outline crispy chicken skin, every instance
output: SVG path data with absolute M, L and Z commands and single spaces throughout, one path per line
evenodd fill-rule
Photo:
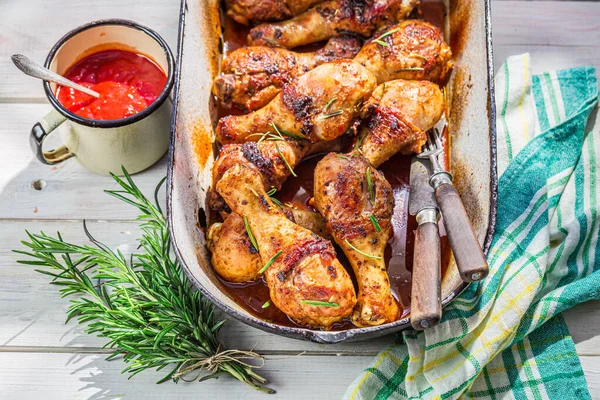
M 284 22 L 262 24 L 250 30 L 247 41 L 249 45 L 267 45 L 291 48 L 321 41 L 343 34 L 350 33 L 368 38 L 378 28 L 388 26 L 406 18 L 418 4 L 419 0 L 329 0 L 321 3 L 301 14 Z
M 329 327 L 334 323 L 350 315 L 356 302 L 356 297 L 353 285 L 349 275 L 337 259 L 331 242 L 291 222 L 271 200 L 265 191 L 261 176 L 256 170 L 243 165 L 237 165 L 227 171 L 217 185 L 217 190 L 234 212 L 246 218 L 259 247 L 259 252 L 263 265 L 272 260 L 271 264 L 264 273 L 273 303 L 296 322 L 303 325 Z M 328 305 L 307 304 L 306 301 L 327 302 Z
M 358 133 L 363 139 L 361 145 L 362 153 L 372 166 L 377 167 L 398 152 L 404 154 L 419 153 L 426 140 L 425 132 L 433 127 L 440 119 L 444 111 L 445 106 L 443 93 L 437 84 L 427 81 L 418 81 L 396 80 L 377 87 L 370 98 L 364 105 L 361 115 L 363 122 Z
M 217 274 L 227 281 L 234 282 L 244 282 L 253 281 L 260 277 L 258 273 L 263 265 L 258 250 L 254 248 L 246 231 L 244 221 L 242 217 L 235 213 L 231 213 L 223 223 L 216 223 L 211 226 L 208 232 L 207 239 L 207 245 L 212 254 L 212 265 Z
M 315 206 L 323 216 L 329 231 L 337 243 L 343 250 L 351 264 L 358 283 L 358 301 L 351 320 L 358 326 L 372 326 L 394 321 L 398 318 L 399 309 L 392 295 L 384 258 L 384 251 L 392 230 L 391 219 L 394 203 L 392 188 L 383 175 L 358 154 L 348 157 L 340 157 L 334 153 L 330 153 L 317 164 L 314 176 L 314 194 Z M 381 229 L 379 233 L 370 216 L 375 217 Z M 369 177 L 372 184 L 372 192 L 368 186 Z
M 324 63 L 340 59 L 353 59 L 361 48 L 361 41 L 355 37 L 345 36 L 330 39 L 327 45 L 315 52 L 309 53 L 298 53 L 282 48 L 274 48 L 263 46 L 255 46 L 239 48 L 226 56 L 221 65 L 222 73 L 214 80 L 213 93 L 223 107 L 228 108 L 234 106 L 245 111 L 253 111 L 264 106 L 278 94 L 284 84 Z
M 283 86 L 281 92 L 263 108 L 246 115 L 232 115 L 220 118 L 216 130 L 217 139 L 221 144 L 234 143 L 241 143 L 251 140 L 259 140 L 260 135 L 255 134 L 266 132 L 276 133 L 275 125 L 281 131 L 285 131 L 302 137 L 311 142 L 332 140 L 340 136 L 348 130 L 356 120 L 361 105 L 376 87 L 376 80 L 373 74 L 357 63 L 349 60 L 340 60 L 323 64 Z
M 259 271 L 263 266 L 260 256 L 252 244 L 247 233 L 243 219 L 237 213 L 231 213 L 223 223 L 214 223 L 209 229 L 207 237 L 207 246 L 213 255 L 211 259 L 214 270 L 225 280 L 238 283 L 254 281 L 260 277 Z M 282 209 L 286 217 L 295 223 L 326 239 L 331 239 L 322 217 L 319 213 L 306 210 L 297 209 L 284 206 Z
M 270 21 L 278 21 L 290 18 L 303 12 L 323 0 L 226 0 L 225 5 L 227 11 L 227 15 L 234 19 L 236 22 L 247 25 L 251 23 L 258 23 Z
M 375 33 L 365 44 L 354 60 L 364 66 L 376 76 L 379 84 L 395 79 L 428 80 L 441 84 L 445 83 L 452 69 L 452 53 L 450 47 L 444 40 L 441 30 L 435 26 L 426 22 L 418 20 L 408 20 L 381 30 Z M 380 43 L 387 43 L 386 47 Z
M 272 187 L 278 190 L 291 174 L 292 170 L 298 165 L 305 156 L 316 153 L 336 151 L 340 151 L 348 141 L 346 137 L 341 137 L 335 140 L 327 142 L 319 142 L 312 144 L 302 141 L 291 140 L 277 141 L 250 142 L 239 144 L 229 144 L 222 146 L 218 157 L 213 166 L 212 175 L 213 183 L 209 192 L 209 204 L 212 209 L 220 212 L 229 210 L 219 194 L 213 189 L 226 171 L 236 165 L 243 164 L 258 170 L 262 174 L 266 191 Z M 288 164 L 289 168 L 284 161 L 284 157 Z

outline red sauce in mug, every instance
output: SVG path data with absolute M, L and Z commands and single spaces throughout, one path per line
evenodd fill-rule
M 64 76 L 73 81 L 89 88 L 99 93 L 101 98 L 95 98 L 71 88 L 58 86 L 56 96 L 59 102 L 70 111 L 84 118 L 95 120 L 112 120 L 124 118 L 139 113 L 155 101 L 166 85 L 167 77 L 160 67 L 147 57 L 126 50 L 108 50 L 92 54 L 79 61 L 70 68 Z

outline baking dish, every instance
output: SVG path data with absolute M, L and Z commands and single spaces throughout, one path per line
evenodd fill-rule
M 279 325 L 254 316 L 230 298 L 210 265 L 210 255 L 206 247 L 205 229 L 207 224 L 206 197 L 211 181 L 211 170 L 217 150 L 213 129 L 217 116 L 217 108 L 211 93 L 213 78 L 217 75 L 223 47 L 221 36 L 221 19 L 218 0 L 182 0 L 179 29 L 178 60 L 176 72 L 167 187 L 167 212 L 175 252 L 190 280 L 209 299 L 229 315 L 250 325 L 279 335 L 329 344 L 350 340 L 362 340 L 410 328 L 409 317 L 385 325 L 336 331 L 327 331 Z M 495 116 L 493 85 L 493 70 L 490 7 L 489 1 L 467 1 L 451 0 L 445 4 L 447 13 L 446 34 L 454 54 L 455 68 L 447 88 L 450 113 L 450 164 L 456 186 L 462 198 L 478 238 L 486 253 L 489 248 L 494 230 L 497 194 Z M 452 256 L 442 284 L 443 305 L 449 304 L 466 286 L 460 279 Z

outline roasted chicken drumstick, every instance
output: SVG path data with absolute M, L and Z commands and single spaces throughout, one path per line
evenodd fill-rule
M 391 219 L 394 203 L 392 188 L 381 172 L 370 166 L 364 158 L 341 156 L 331 153 L 317 164 L 314 183 L 315 187 L 314 198 L 316 207 L 325 219 L 328 229 L 338 244 L 343 250 L 351 264 L 358 282 L 358 303 L 351 319 L 358 326 L 378 325 L 397 320 L 399 310 L 391 291 L 384 258 L 384 251 L 391 233 Z
M 321 3 L 301 14 L 289 20 L 277 23 L 266 23 L 251 29 L 248 38 L 248 45 L 267 45 L 291 48 L 321 41 L 343 34 L 352 33 L 366 38 L 379 28 L 391 25 L 408 17 L 419 2 L 418 0 L 329 0 Z
M 264 106 L 278 94 L 284 84 L 303 74 L 328 58 L 351 58 L 356 44 L 346 37 L 331 39 L 327 46 L 314 55 L 302 56 L 285 49 L 260 46 L 239 49 L 233 52 L 224 59 L 222 66 L 223 73 L 215 79 L 213 91 L 220 103 L 225 107 L 235 106 L 240 109 L 255 110 Z M 354 59 L 375 75 L 379 84 L 395 79 L 428 80 L 438 83 L 444 83 L 452 68 L 450 47 L 444 42 L 442 33 L 437 27 L 419 20 L 409 20 L 389 27 L 375 34 L 360 50 Z
M 276 306 L 299 324 L 328 327 L 351 314 L 357 298 L 349 275 L 337 259 L 331 242 L 295 224 L 285 217 L 279 207 L 274 204 L 264 190 L 264 183 L 259 172 L 244 165 L 237 165 L 227 171 L 217 185 L 217 189 L 232 210 L 246 219 L 257 244 L 262 263 L 266 266 L 264 273 L 269 288 L 271 299 Z
M 243 24 L 255 23 L 284 20 L 299 14 L 323 0 L 226 0 L 225 4 L 228 16 L 232 18 L 237 22 Z
M 315 206 L 324 217 L 329 231 L 351 262 L 359 285 L 357 306 L 353 316 L 354 323 L 360 326 L 380 324 L 393 321 L 397 318 L 398 308 L 392 295 L 383 257 L 384 251 L 391 232 L 391 217 L 394 204 L 390 185 L 375 168 L 397 152 L 418 152 L 425 140 L 424 130 L 432 128 L 440 119 L 444 109 L 444 101 L 442 93 L 438 86 L 428 81 L 410 81 L 396 80 L 379 86 L 363 108 L 365 121 L 359 131 L 364 136 L 360 148 L 345 155 L 331 153 L 318 163 L 315 170 L 314 191 Z
M 259 272 L 263 266 L 258 250 L 254 248 L 246 230 L 243 218 L 235 213 L 231 213 L 223 223 L 214 223 L 209 229 L 207 236 L 207 246 L 212 254 L 211 262 L 214 269 L 222 278 L 228 281 L 240 283 L 254 281 L 262 276 Z M 282 210 L 287 218 L 299 225 L 326 239 L 330 239 L 324 221 L 319 213 L 282 206 Z
M 437 84 L 426 81 L 395 80 L 378 86 L 363 107 L 361 114 L 363 122 L 359 130 L 359 137 L 362 138 L 361 145 L 361 153 L 369 162 L 372 166 L 377 167 L 398 152 L 404 154 L 419 153 L 426 140 L 425 132 L 433 127 L 440 119 L 444 111 L 445 104 L 443 93 Z
M 331 39 L 324 48 L 312 53 L 298 53 L 282 48 L 275 48 L 263 46 L 254 46 L 240 48 L 230 53 L 223 61 L 221 67 L 222 73 L 214 81 L 213 92 L 223 107 L 229 107 L 233 105 L 242 110 L 253 111 L 264 106 L 278 94 L 284 84 L 326 62 L 342 59 L 353 59 L 361 48 L 361 41 L 354 37 L 345 36 Z
M 307 140 L 311 142 L 332 140 L 342 135 L 356 121 L 361 103 L 367 99 L 376 86 L 376 80 L 373 74 L 356 62 L 345 60 L 340 60 L 321 65 L 285 85 L 280 93 L 264 107 L 249 114 L 236 116 L 232 115 L 220 118 L 216 130 L 217 139 L 221 144 L 232 143 L 242 143 L 252 139 L 258 141 L 262 133 L 287 133 Z

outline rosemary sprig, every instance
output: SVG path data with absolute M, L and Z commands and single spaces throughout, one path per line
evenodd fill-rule
M 369 199 L 372 205 L 376 204 L 375 203 L 375 195 L 374 188 L 371 177 L 371 168 L 367 167 L 366 173 L 365 173 L 368 191 L 369 197 Z
M 28 240 L 22 242 L 28 249 L 14 251 L 28 258 L 18 263 L 35 266 L 38 272 L 52 277 L 51 283 L 60 286 L 62 297 L 73 297 L 67 313 L 67 321 L 76 318 L 80 324 L 88 323 L 85 332 L 109 339 L 105 346 L 114 350 L 107 359 L 111 360 L 121 356 L 127 365 L 123 372 L 133 376 L 145 370 L 170 368 L 168 374 L 158 382 L 196 379 L 200 381 L 228 374 L 258 390 L 270 393 L 275 392 L 261 385 L 267 381 L 252 369 L 262 366 L 247 363 L 252 359 L 265 362 L 261 356 L 251 351 L 225 350 L 218 338 L 218 333 L 225 321 L 216 319 L 214 306 L 192 287 L 176 258 L 171 255 L 171 241 L 167 223 L 157 202 L 153 204 L 141 192 L 124 169 L 124 179 L 112 176 L 123 190 L 106 190 L 109 194 L 141 211 L 138 218 L 142 232 L 137 251 L 127 259 L 119 250 L 114 251 L 93 237 L 84 222 L 84 230 L 93 246 L 72 244 L 65 241 L 59 232 L 55 238 L 44 233 L 34 234 L 27 232 Z M 160 183 L 155 192 L 156 200 Z
M 295 134 L 279 128 L 275 123 L 270 123 L 271 126 L 281 138 L 282 140 L 284 135 L 292 139 L 297 140 L 306 140 L 306 137 L 302 135 Z
M 354 246 L 346 239 L 345 241 L 348 246 L 353 250 L 366 257 L 374 259 L 381 260 L 382 258 L 383 257 L 371 255 L 360 250 Z
M 272 187 L 267 193 L 271 200 L 273 202 L 282 208 L 283 204 L 281 201 L 274 197 L 274 195 L 277 191 L 278 190 L 274 187 Z
M 269 300 L 265 302 L 265 303 L 260 307 L 264 309 L 269 307 L 271 304 L 271 300 Z
M 243 217 L 246 231 L 253 246 L 256 251 L 258 251 L 258 245 L 256 239 L 253 234 L 253 233 L 249 224 L 249 222 L 246 216 Z
M 374 38 L 374 42 L 386 47 L 390 47 L 390 45 L 382 40 L 383 39 L 392 34 L 400 30 L 402 28 L 398 27 L 393 29 L 392 29 L 384 33 L 375 39 Z
M 301 300 L 302 305 L 303 304 L 316 306 L 333 307 L 339 307 L 339 304 L 334 302 L 329 302 L 313 300 L 304 300 L 305 299 Z
M 259 274 L 261 274 L 265 272 L 273 263 L 282 253 L 282 250 L 280 250 L 273 256 L 272 256 L 259 272 Z
M 369 217 L 371 221 L 377 232 L 381 232 L 381 230 L 382 230 L 376 217 L 372 215 L 369 216 Z
M 421 59 L 425 61 L 428 61 L 428 58 L 420 54 L 416 53 L 410 53 L 408 56 L 412 58 L 417 58 Z
M 332 104 L 336 101 L 337 101 L 337 97 L 333 97 L 326 105 L 323 112 L 326 113 L 327 113 L 327 112 Z
M 279 155 L 284 162 L 287 167 L 292 175 L 292 176 L 297 177 L 297 175 L 294 171 L 290 164 L 289 164 L 287 160 L 279 148 L 278 144 L 276 142 L 276 149 Z
M 342 110 L 338 110 L 331 113 L 323 114 L 322 114 L 317 117 L 317 119 L 322 120 L 330 118 L 343 114 L 344 111 Z

